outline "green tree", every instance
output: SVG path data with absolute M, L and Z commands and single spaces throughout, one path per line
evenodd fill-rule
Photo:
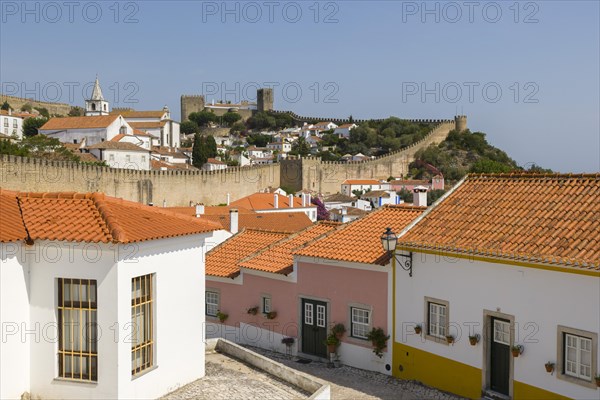
M 258 112 L 247 121 L 249 127 L 253 129 L 267 129 L 276 127 L 277 123 L 274 117 L 264 112 Z
M 242 122 L 237 122 L 233 124 L 230 130 L 230 133 L 233 134 L 240 134 L 246 131 L 246 125 Z
M 190 134 L 199 132 L 199 128 L 198 124 L 194 121 L 188 120 L 189 121 L 185 121 L 180 124 L 180 132 L 183 134 Z
M 11 108 L 8 102 L 6 101 L 5 101 L 0 108 L 2 110 L 8 111 Z
M 204 111 L 196 112 L 190 114 L 188 118 L 190 119 L 188 120 L 194 121 L 197 125 L 201 127 L 206 126 L 211 122 L 215 122 L 217 119 L 217 117 L 213 112 L 205 110 Z
M 226 125 L 230 127 L 235 123 L 240 120 L 241 120 L 241 116 L 240 114 L 236 112 L 229 111 L 222 116 L 222 120 L 226 123 Z
M 192 164 L 197 168 L 201 168 L 206 161 L 208 157 L 206 157 L 205 150 L 205 142 L 204 137 L 197 132 L 194 136 L 194 140 L 192 152 Z
M 36 109 L 40 114 L 42 116 L 48 119 L 50 118 L 49 112 L 48 112 L 47 108 L 43 107 L 35 107 L 35 111 Z
M 206 137 L 205 144 L 205 152 L 207 159 L 216 157 L 218 153 L 217 148 L 217 144 L 213 136 L 209 135 Z
M 70 110 L 68 114 L 68 116 L 73 117 L 82 116 L 84 115 L 84 111 L 82 107 L 77 106 L 73 106 Z
M 33 108 L 31 104 L 30 103 L 26 103 L 21 107 L 21 111 L 26 112 L 32 112 Z
M 42 117 L 35 118 L 28 118 L 24 120 L 23 125 L 23 130 L 24 136 L 29 137 L 34 136 L 38 134 L 38 129 L 44 125 L 47 121 L 47 119 Z
M 475 173 L 506 173 L 511 172 L 514 168 L 502 163 L 486 158 L 481 158 L 475 162 L 470 168 L 470 172 Z
M 310 152 L 310 146 L 304 137 L 300 137 L 292 144 L 292 149 L 290 153 L 294 155 L 306 156 L 311 153 Z
M 402 188 L 401 190 L 397 192 L 397 193 L 403 201 L 408 203 L 412 203 L 413 198 L 413 194 L 408 190 L 406 188 Z
M 257 147 L 266 147 L 267 144 L 271 142 L 272 137 L 268 135 L 264 135 L 259 133 L 254 133 L 256 134 L 250 134 L 247 138 L 246 140 L 249 145 L 253 145 Z

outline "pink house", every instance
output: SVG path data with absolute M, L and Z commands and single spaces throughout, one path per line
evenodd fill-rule
M 384 351 L 382 358 L 374 354 L 371 342 L 366 339 L 367 333 L 373 328 L 381 327 L 385 332 L 391 332 L 391 295 L 392 273 L 389 255 L 383 251 L 379 238 L 388 226 L 399 232 L 423 212 L 424 208 L 404 206 L 387 206 L 349 224 L 321 222 L 293 235 L 249 230 L 241 232 L 207 254 L 206 269 L 207 337 L 224 337 L 230 340 L 309 358 L 325 359 L 327 355 L 325 340 L 333 325 L 340 323 L 347 329 L 336 352 L 342 363 L 365 369 L 374 370 L 390 374 L 391 352 Z M 288 345 L 282 343 L 283 338 L 293 338 L 295 343 Z

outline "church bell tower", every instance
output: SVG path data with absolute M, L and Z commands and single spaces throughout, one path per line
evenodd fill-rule
M 109 103 L 104 99 L 97 75 L 96 78 L 91 97 L 90 99 L 85 101 L 85 116 L 100 116 L 109 115 Z

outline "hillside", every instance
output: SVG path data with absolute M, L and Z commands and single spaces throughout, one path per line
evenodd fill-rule
M 415 161 L 409 165 L 410 177 L 416 179 L 426 179 L 432 174 L 422 163 L 426 163 L 434 166 L 441 171 L 447 181 L 451 183 L 460 179 L 468 173 L 505 173 L 518 170 L 525 170 L 509 157 L 507 153 L 489 144 L 485 137 L 485 133 L 467 130 L 460 132 L 453 130 L 443 142 L 438 145 L 432 145 L 415 153 Z M 533 164 L 528 170 L 534 172 L 553 172 Z

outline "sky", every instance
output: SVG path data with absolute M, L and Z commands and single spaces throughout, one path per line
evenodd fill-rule
M 256 87 L 274 87 L 275 108 L 306 116 L 325 117 L 383 118 L 387 117 L 445 119 L 461 113 L 467 115 L 469 129 L 486 133 L 489 142 L 505 151 L 522 166 L 536 164 L 561 172 L 600 172 L 600 1 L 458 1 L 454 2 L 420 1 L 67 1 L 31 2 L 0 0 L 0 93 L 83 106 L 97 73 L 110 106 L 159 110 L 166 104 L 179 120 L 181 94 L 204 94 L 207 100 L 255 100 Z

